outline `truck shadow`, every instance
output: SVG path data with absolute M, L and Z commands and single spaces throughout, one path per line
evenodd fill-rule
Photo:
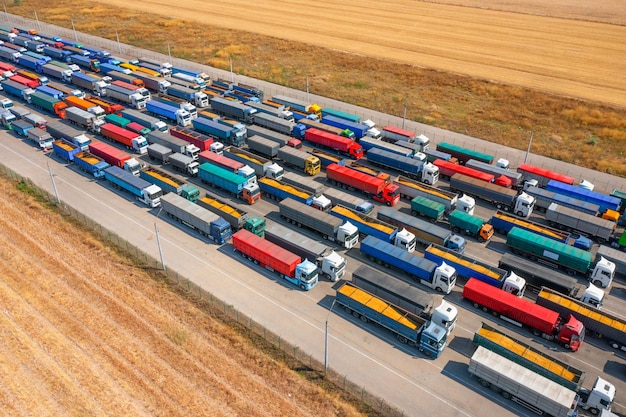
M 454 335 L 454 330 L 452 334 L 453 335 L 452 340 L 448 339 L 448 343 L 447 348 L 452 350 L 462 355 L 467 357 L 469 359 L 473 353 L 475 347 L 473 343 L 471 338 Z
M 620 298 L 624 300 L 626 300 L 626 288 L 621 288 L 614 286 L 612 286 L 609 292 L 610 295 L 614 297 Z

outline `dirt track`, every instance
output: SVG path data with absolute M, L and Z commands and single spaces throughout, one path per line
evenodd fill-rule
M 176 18 L 201 21 L 208 26 L 225 27 L 287 39 L 369 56 L 382 58 L 500 82 L 523 86 L 570 96 L 626 106 L 626 77 L 623 77 L 626 59 L 626 26 L 545 17 L 521 13 L 532 12 L 537 0 L 531 0 L 520 5 L 505 1 L 495 2 L 489 6 L 512 10 L 516 13 L 420 2 L 413 0 L 390 0 L 296 1 L 260 0 L 252 3 L 244 0 L 220 0 L 214 1 L 190 0 L 181 5 L 165 0 L 147 0 L 143 2 L 128 2 L 121 0 L 96 0 L 101 3 L 152 11 Z M 607 16 L 624 16 L 626 5 L 611 1 L 594 11 L 590 1 L 578 0 L 570 7 L 564 2 L 538 8 L 540 14 L 581 18 L 587 13 L 590 19 L 607 20 Z M 457 3 L 475 4 L 474 0 L 458 0 Z
M 0 282 L 0 368 L 3 376 L 0 391 L 1 416 L 262 416 L 355 416 L 359 414 L 322 393 L 299 376 L 268 358 L 229 328 L 213 320 L 190 303 L 175 295 L 110 253 L 101 243 L 72 228 L 49 212 L 40 208 L 0 178 L 0 268 L 2 275 Z

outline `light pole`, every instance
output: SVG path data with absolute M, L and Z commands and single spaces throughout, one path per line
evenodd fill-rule
M 155 222 L 154 227 L 155 225 L 155 231 L 158 248 L 163 270 L 166 271 L 166 266 L 164 260 L 160 239 L 158 231 L 157 225 Z
M 406 99 L 404 102 L 404 109 L 403 114 L 402 127 L 404 130 L 405 124 L 405 122 L 407 109 Z
M 333 307 L 334 307 L 335 301 L 332 302 L 330 309 L 325 322 L 325 346 L 324 367 L 324 374 L 326 374 L 328 369 L 328 356 L 329 352 L 328 345 L 328 338 L 329 334 L 328 329 L 328 320 Z
M 47 160 L 47 165 L 49 173 L 52 183 L 56 199 L 57 204 L 61 204 L 60 196 L 59 195 L 54 177 L 55 177 L 55 174 L 53 174 L 49 165 L 49 163 Z
M 533 137 L 534 133 L 532 130 L 531 133 L 530 138 L 527 150 L 525 157 L 524 163 L 526 163 L 528 159 L 531 147 Z

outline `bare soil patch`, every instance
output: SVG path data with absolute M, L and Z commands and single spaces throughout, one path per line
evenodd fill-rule
M 58 215 L 42 207 L 32 198 L 16 190 L 13 185 L 0 178 L 0 268 L 2 275 L 0 282 L 0 365 L 3 371 L 0 399 L 3 415 L 24 416 L 287 416 L 359 416 L 354 407 L 327 393 L 263 353 L 240 334 L 174 293 L 85 232 L 72 226 Z

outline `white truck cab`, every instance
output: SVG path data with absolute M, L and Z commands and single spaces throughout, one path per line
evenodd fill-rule
M 600 288 L 590 283 L 588 287 L 580 297 L 579 300 L 596 308 L 600 309 L 603 303 L 605 292 Z
M 439 168 L 433 164 L 429 162 L 425 163 L 421 172 L 421 181 L 428 185 L 433 185 L 437 183 L 439 179 Z M 426 156 L 422 153 L 417 153 L 420 154 Z
M 264 172 L 267 177 L 274 179 L 278 181 L 282 180 L 284 173 L 284 169 L 279 165 L 275 163 L 273 163 L 268 167 L 266 168 L 265 172 Z
M 458 197 L 456 205 L 456 209 L 472 215 L 474 214 L 475 203 L 475 199 L 474 198 L 464 194 L 462 196 Z
M 513 212 L 517 215 L 521 217 L 526 217 L 530 216 L 533 210 L 536 201 L 535 197 L 531 196 L 525 192 L 522 192 L 516 197 Z
M 404 228 L 403 228 L 397 232 L 394 239 L 394 246 L 399 247 L 404 249 L 410 253 L 415 251 L 416 245 L 416 236 Z
M 338 254 L 333 250 L 330 254 L 326 255 L 318 266 L 320 274 L 327 277 L 330 281 L 335 282 L 342 278 L 345 273 L 346 267 L 346 259 L 342 256 Z
M 349 222 L 347 222 L 340 226 L 335 239 L 337 242 L 342 243 L 345 248 L 348 249 L 355 247 L 358 243 L 359 237 L 359 232 L 357 227 Z
M 615 274 L 616 267 L 615 263 L 601 256 L 597 261 L 594 267 L 588 276 L 588 280 L 594 285 L 601 288 L 607 288 L 611 284 Z
M 526 288 L 526 280 L 523 278 L 512 272 L 510 272 L 505 278 L 501 289 L 520 298 L 524 295 Z
M 332 201 L 322 194 L 318 196 L 314 196 L 313 199 L 311 206 L 315 208 L 325 212 L 329 211 L 332 207 Z
M 452 332 L 456 325 L 458 317 L 458 309 L 453 305 L 445 300 L 442 299 L 441 304 L 437 307 L 436 307 L 431 316 L 431 321 L 447 330 L 445 331 L 448 335 Z M 444 266 L 445 264 L 441 265 Z
M 596 381 L 591 391 L 582 387 L 579 393 L 580 395 L 580 399 L 578 406 L 584 410 L 590 410 L 593 415 L 598 415 L 600 411 L 609 411 L 611 410 L 616 391 L 614 385 L 601 377 L 597 377 Z

